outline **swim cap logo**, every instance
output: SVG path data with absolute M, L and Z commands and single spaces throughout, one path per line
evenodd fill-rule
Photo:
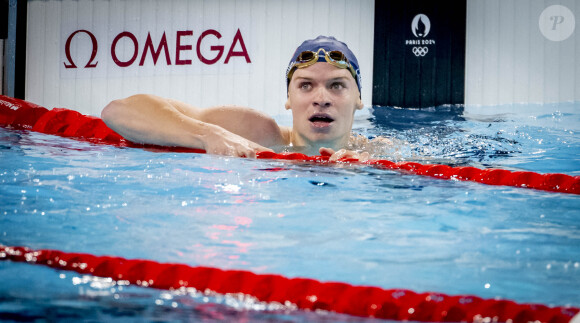
M 559 5 L 553 5 L 548 7 L 540 14 L 539 21 L 539 28 L 543 36 L 549 40 L 554 42 L 563 41 L 569 38 L 574 33 L 575 27 L 575 18 L 573 12 L 565 6 Z
M 411 31 L 416 39 L 409 39 L 405 40 L 405 45 L 413 45 L 411 51 L 417 58 L 424 57 L 429 53 L 429 45 L 435 45 L 435 39 L 425 39 L 429 34 L 431 30 L 431 22 L 427 15 L 421 13 L 416 15 L 415 15 L 411 22 Z
M 421 37 L 425 38 L 429 33 L 431 26 L 430 20 L 429 19 L 426 15 L 422 14 L 418 14 L 413 18 L 411 26 L 411 29 L 415 37 Z

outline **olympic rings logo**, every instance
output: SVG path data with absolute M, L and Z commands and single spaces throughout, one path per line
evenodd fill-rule
M 412 52 L 416 55 L 414 56 L 420 57 L 421 55 L 421 57 L 425 56 L 428 52 L 428 48 L 426 47 L 413 47 Z

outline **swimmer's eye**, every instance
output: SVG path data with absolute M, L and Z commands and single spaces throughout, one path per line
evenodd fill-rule
M 301 82 L 303 83 L 299 83 L 299 88 L 302 90 L 310 90 L 312 88 L 312 84 L 309 82 Z
M 343 89 L 346 87 L 344 83 L 342 82 L 333 82 L 330 87 L 332 89 L 338 90 Z

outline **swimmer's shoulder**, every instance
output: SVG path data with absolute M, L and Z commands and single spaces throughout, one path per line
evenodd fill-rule
M 291 140 L 292 129 L 289 127 L 279 125 L 272 117 L 260 111 L 249 108 L 240 108 L 239 111 L 235 107 L 233 111 L 237 111 L 239 119 L 235 126 L 240 130 L 240 135 L 265 147 L 273 147 L 290 144 Z
M 281 133 L 281 142 L 277 145 L 280 145 L 287 146 L 291 144 L 292 140 L 292 127 L 283 126 L 279 126 Z

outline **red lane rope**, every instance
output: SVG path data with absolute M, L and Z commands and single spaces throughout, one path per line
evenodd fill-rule
M 109 128 L 100 118 L 83 115 L 73 110 L 58 108 L 50 110 L 29 102 L 5 96 L 0 96 L 0 125 L 7 125 L 19 129 L 27 129 L 43 133 L 75 138 L 81 140 L 124 147 L 142 147 L 152 149 L 204 153 L 204 150 L 174 147 L 162 147 L 150 145 L 138 145 L 125 140 L 118 134 Z M 409 173 L 443 179 L 473 181 L 490 185 L 496 185 L 522 187 L 563 193 L 580 194 L 580 176 L 572 176 L 565 174 L 542 174 L 524 171 L 511 171 L 500 169 L 480 169 L 473 167 L 453 167 L 445 165 L 429 164 L 424 165 L 414 162 L 394 162 L 386 160 L 369 160 L 360 164 L 372 165 L 376 167 L 404 171 Z M 277 159 L 329 163 L 327 156 L 309 156 L 299 153 L 282 153 L 260 152 L 257 157 L 261 159 Z M 338 161 L 345 163 L 361 163 L 357 161 L 345 158 Z
M 34 250 L 24 247 L 10 247 L 0 245 L 0 260 L 8 260 L 46 265 L 53 268 L 128 282 L 132 284 L 159 289 L 173 290 L 183 288 L 194 288 L 198 291 L 209 293 L 214 292 L 220 294 L 243 294 L 252 296 L 263 302 L 291 303 L 301 309 L 312 310 L 325 310 L 358 316 L 395 320 L 435 322 L 501 322 L 524 323 L 530 322 L 563 323 L 570 322 L 580 311 L 577 307 L 549 307 L 538 304 L 521 304 L 508 300 L 483 299 L 476 296 L 450 296 L 439 293 L 418 293 L 402 289 L 383 289 L 378 287 L 358 286 L 337 282 L 321 282 L 313 279 L 301 278 L 288 278 L 278 275 L 260 274 L 239 270 L 224 270 L 208 267 L 194 267 L 183 264 L 161 263 L 149 260 L 131 260 L 118 257 L 102 256 L 80 253 L 69 253 L 56 250 Z

